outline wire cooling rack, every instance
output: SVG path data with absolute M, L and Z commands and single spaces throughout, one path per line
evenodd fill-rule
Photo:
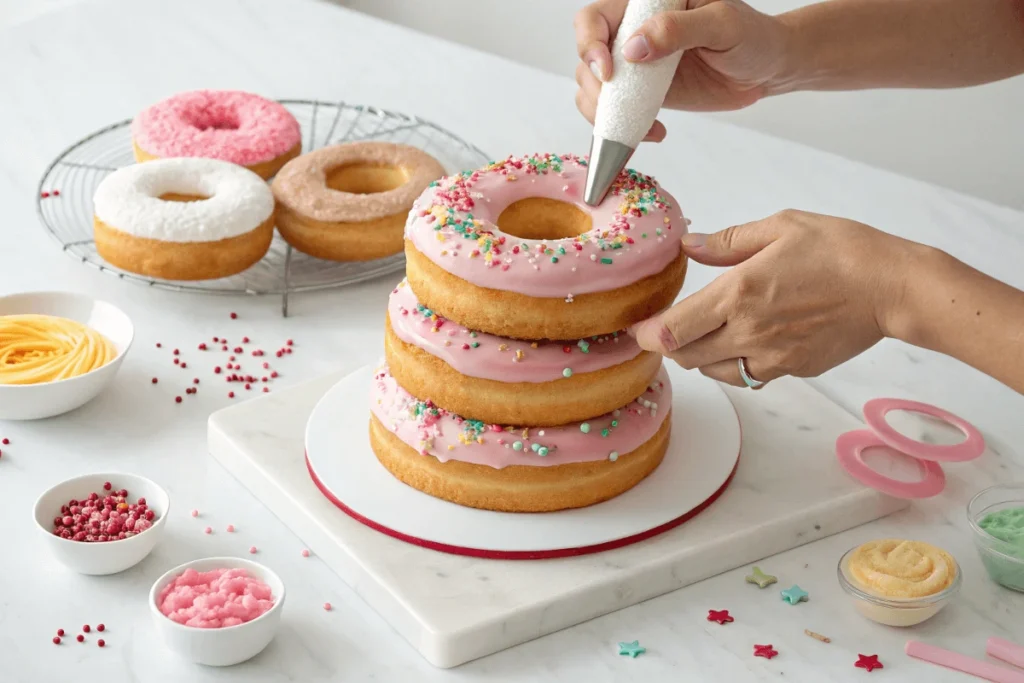
M 404 270 L 405 260 L 402 254 L 374 261 L 341 263 L 317 259 L 294 250 L 276 234 L 268 252 L 262 260 L 244 272 L 231 277 L 214 280 L 181 282 L 150 278 L 121 270 L 105 262 L 97 253 L 93 238 L 93 194 L 105 175 L 134 162 L 129 119 L 99 130 L 69 147 L 52 162 L 41 177 L 37 199 L 37 210 L 41 223 L 69 255 L 83 263 L 125 280 L 169 290 L 217 294 L 281 295 L 283 315 L 288 316 L 288 294 L 344 286 Z M 302 126 L 304 152 L 347 141 L 376 140 L 403 143 L 418 147 L 436 158 L 450 174 L 486 164 L 489 157 L 475 146 L 429 121 L 376 107 L 306 100 L 281 100 Z

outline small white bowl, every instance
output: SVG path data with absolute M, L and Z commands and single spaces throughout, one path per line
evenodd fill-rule
M 240 558 L 226 557 L 215 557 L 197 560 L 183 564 L 167 572 L 154 583 L 149 596 L 149 604 L 155 626 L 168 648 L 180 656 L 194 663 L 210 666 L 231 666 L 248 660 L 262 652 L 274 638 L 280 623 L 283 605 L 285 601 L 285 587 L 278 575 L 261 564 Z M 274 598 L 274 605 L 266 612 L 252 621 L 229 627 L 211 629 L 186 626 L 173 621 L 161 613 L 157 605 L 157 596 L 172 580 L 188 569 L 201 572 L 226 568 L 242 568 L 268 585 Z
M 112 472 L 85 475 L 66 480 L 47 490 L 37 500 L 34 507 L 35 522 L 55 558 L 71 570 L 88 575 L 106 575 L 121 572 L 139 563 L 151 552 L 162 535 L 170 507 L 169 496 L 165 490 L 150 480 L 136 475 Z M 147 506 L 157 515 L 151 528 L 134 536 L 122 540 L 89 543 L 69 540 L 52 534 L 53 520 L 60 515 L 61 506 L 73 499 L 84 499 L 91 493 L 104 494 L 103 483 L 111 481 L 114 489 L 126 489 L 131 500 L 145 497 Z
M 118 355 L 109 363 L 83 375 L 55 382 L 29 385 L 0 385 L 0 420 L 31 420 L 56 416 L 80 407 L 94 398 L 111 383 L 133 341 L 134 329 L 129 317 L 114 305 L 79 294 L 64 292 L 33 292 L 0 297 L 0 315 L 37 314 L 64 317 L 87 325 L 105 336 L 117 349 Z

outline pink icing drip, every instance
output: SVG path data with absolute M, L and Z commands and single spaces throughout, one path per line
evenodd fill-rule
M 450 320 L 435 315 L 427 316 L 411 288 L 404 281 L 390 294 L 388 310 L 392 328 L 399 338 L 442 360 L 463 375 L 504 382 L 523 382 L 540 383 L 564 378 L 564 369 L 569 368 L 573 374 L 598 371 L 629 361 L 640 354 L 641 350 L 633 338 L 624 333 L 568 342 L 541 341 L 533 348 L 532 343 L 472 331 Z
M 586 161 L 574 156 L 538 155 L 521 159 L 511 158 L 468 175 L 447 177 L 423 193 L 414 204 L 406 227 L 406 235 L 418 250 L 443 269 L 478 286 L 521 293 L 529 296 L 551 298 L 613 290 L 662 271 L 681 252 L 680 237 L 686 233 L 686 221 L 674 199 L 660 188 L 652 178 L 624 171 L 599 207 L 589 207 L 581 199 L 586 179 Z M 532 196 L 568 202 L 591 214 L 593 229 L 579 238 L 528 240 L 503 233 L 494 223 L 503 210 L 516 201 Z M 481 239 L 468 239 L 457 229 L 468 224 L 487 234 Z M 637 186 L 648 189 L 647 198 L 654 196 L 655 201 L 638 202 Z
M 510 465 L 548 466 L 610 459 L 612 453 L 625 455 L 653 437 L 670 411 L 672 399 L 671 383 L 663 367 L 653 384 L 640 398 L 619 410 L 587 421 L 589 432 L 583 433 L 580 422 L 558 427 L 528 429 L 487 425 L 477 421 L 469 421 L 417 399 L 401 388 L 385 367 L 376 374 L 371 393 L 371 409 L 374 415 L 403 442 L 425 455 L 432 455 L 442 462 L 456 460 L 500 469 Z M 548 454 L 544 457 L 531 449 L 534 442 L 547 448 Z M 521 442 L 522 450 L 514 450 L 515 442 Z M 601 436 L 604 429 L 609 431 L 608 436 Z M 644 405 L 644 401 L 651 402 L 650 408 Z
M 297 145 L 301 139 L 301 129 L 294 117 L 279 103 L 246 92 L 201 90 L 178 94 L 151 106 L 139 114 L 132 122 L 132 137 L 141 149 L 157 157 L 198 157 L 218 159 L 245 166 L 261 163 L 282 155 Z

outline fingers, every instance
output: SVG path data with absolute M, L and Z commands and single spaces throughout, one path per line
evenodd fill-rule
M 668 354 L 668 357 L 687 370 L 692 370 L 737 357 L 741 352 L 738 337 L 727 323 L 710 333 Z
M 724 311 L 719 305 L 721 287 L 720 280 L 716 280 L 706 287 L 684 299 L 666 311 L 634 326 L 632 332 L 642 349 L 667 355 L 716 330 L 726 322 Z
M 789 230 L 789 222 L 787 218 L 779 218 L 789 212 L 783 212 L 765 219 L 732 227 L 709 235 L 694 233 L 685 235 L 682 239 L 684 250 L 689 257 L 702 264 L 716 266 L 734 266 L 748 259 L 782 237 Z
M 739 387 L 746 387 L 739 370 L 739 358 L 733 358 L 700 367 L 701 374 L 724 383 Z M 752 379 L 766 384 L 782 375 L 763 367 L 759 372 L 756 359 L 746 358 L 746 366 L 748 374 Z
M 611 77 L 612 65 L 610 46 L 614 31 L 612 27 L 617 27 L 622 19 L 626 3 L 622 0 L 601 0 L 585 7 L 577 13 L 574 22 L 577 50 L 581 60 L 595 75 L 600 81 L 606 81 Z
M 734 47 L 740 40 L 740 20 L 734 8 L 725 2 L 714 2 L 696 9 L 662 12 L 645 22 L 623 46 L 623 55 L 627 60 L 635 62 L 647 62 L 657 60 L 680 50 L 703 48 L 720 51 Z

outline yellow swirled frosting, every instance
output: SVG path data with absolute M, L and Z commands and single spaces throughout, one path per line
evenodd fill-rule
M 102 367 L 114 359 L 118 352 L 111 342 L 98 332 L 78 322 L 54 316 L 27 314 L 0 316 L 0 385 L 23 385 L 47 383 L 72 378 Z
M 860 587 L 868 592 L 889 598 L 919 598 L 937 594 L 952 585 L 958 572 L 956 563 L 948 553 L 928 543 L 895 539 L 885 539 L 868 542 L 855 549 L 850 556 L 847 569 L 849 575 Z

